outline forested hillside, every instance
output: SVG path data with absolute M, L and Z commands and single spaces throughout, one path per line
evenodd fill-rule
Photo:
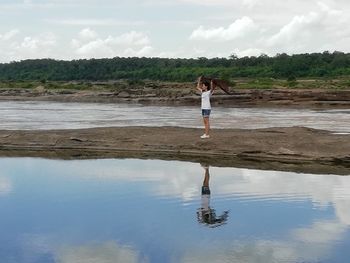
M 109 59 L 97 59 L 65 61 L 49 59 L 24 60 L 24 61 L 0 64 L 0 80 L 52 80 L 59 81 L 82 80 L 111 80 L 118 79 L 176 81 L 180 82 L 187 81 L 193 81 L 200 75 L 206 75 L 226 79 L 242 77 L 259 78 L 269 77 L 270 78 L 282 78 L 291 79 L 296 78 L 335 77 L 339 76 L 350 75 L 350 54 L 339 52 L 322 52 L 324 53 L 300 54 L 296 55 L 278 54 L 274 57 L 270 57 L 266 55 L 239 58 L 233 55 L 229 58 L 215 58 L 209 59 L 205 58 L 189 59 L 147 58 L 122 58 L 118 57 Z

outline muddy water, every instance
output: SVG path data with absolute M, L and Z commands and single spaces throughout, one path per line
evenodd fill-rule
M 148 106 L 121 104 L 64 103 L 48 102 L 0 102 L 0 129 L 24 129 L 28 130 L 49 129 L 72 129 L 96 127 L 125 126 L 170 126 L 193 127 L 202 127 L 201 113 L 198 107 L 180 107 Z M 236 128 L 245 129 L 275 127 L 306 126 L 306 127 L 329 130 L 340 133 L 350 133 L 350 109 L 336 110 L 324 110 L 320 111 L 303 109 L 249 108 L 230 108 L 214 107 L 212 113 L 212 128 Z
M 0 161 L 0 211 L 0 256 L 1 262 L 29 263 L 34 262 L 173 262 L 236 262 L 265 263 L 278 262 L 293 263 L 298 262 L 323 263 L 348 262 L 350 254 L 350 176 L 299 174 L 286 172 L 210 167 L 206 169 L 195 163 L 129 159 L 121 160 L 115 159 L 62 161 L 26 158 L 2 159 Z

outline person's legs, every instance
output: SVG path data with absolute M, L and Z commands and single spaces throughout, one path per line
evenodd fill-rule
M 203 186 L 210 188 L 209 187 L 209 167 L 204 167 L 205 171 L 204 181 L 203 182 Z
M 210 126 L 209 121 L 209 117 L 206 118 L 206 123 L 207 123 L 205 127 L 205 134 L 208 135 L 209 135 Z
M 210 125 L 209 120 L 209 116 L 207 117 L 203 117 L 205 130 L 205 134 L 208 135 L 209 135 Z
M 202 195 L 210 195 L 209 180 L 209 167 L 203 166 L 203 167 L 205 170 L 205 174 L 202 187 Z
M 202 109 L 202 114 L 203 118 L 204 128 L 205 132 L 204 135 L 201 136 L 201 138 L 209 138 L 209 131 L 210 129 L 209 118 L 211 110 L 209 109 Z

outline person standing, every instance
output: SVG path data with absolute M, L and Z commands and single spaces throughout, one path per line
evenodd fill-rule
M 211 106 L 210 99 L 214 91 L 214 86 L 213 81 L 204 80 L 203 82 L 201 78 L 199 78 L 198 80 L 197 87 L 197 91 L 198 89 L 201 93 L 201 107 L 203 120 L 204 124 L 204 128 L 205 132 L 200 138 L 205 139 L 210 138 L 209 132 L 210 130 L 210 124 L 209 119 L 211 111 Z
M 201 208 L 197 209 L 197 220 L 199 223 L 211 228 L 217 227 L 226 224 L 226 223 L 228 219 L 229 211 L 225 211 L 219 216 L 216 215 L 216 210 L 210 207 L 210 197 L 211 193 L 209 185 L 209 181 L 210 177 L 209 172 L 209 166 L 205 165 L 206 164 L 201 164 L 205 171 L 204 178 L 201 191 Z

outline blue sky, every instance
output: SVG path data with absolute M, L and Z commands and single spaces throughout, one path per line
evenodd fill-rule
M 240 56 L 266 54 L 272 55 L 283 52 L 290 54 L 308 52 L 320 52 L 325 50 L 350 52 L 350 28 L 348 24 L 350 17 L 350 3 L 344 0 L 221 0 L 63 0 L 0 0 L 0 62 L 5 62 L 30 58 L 49 58 L 63 59 L 94 58 L 122 56 L 169 57 L 227 57 L 234 53 Z

